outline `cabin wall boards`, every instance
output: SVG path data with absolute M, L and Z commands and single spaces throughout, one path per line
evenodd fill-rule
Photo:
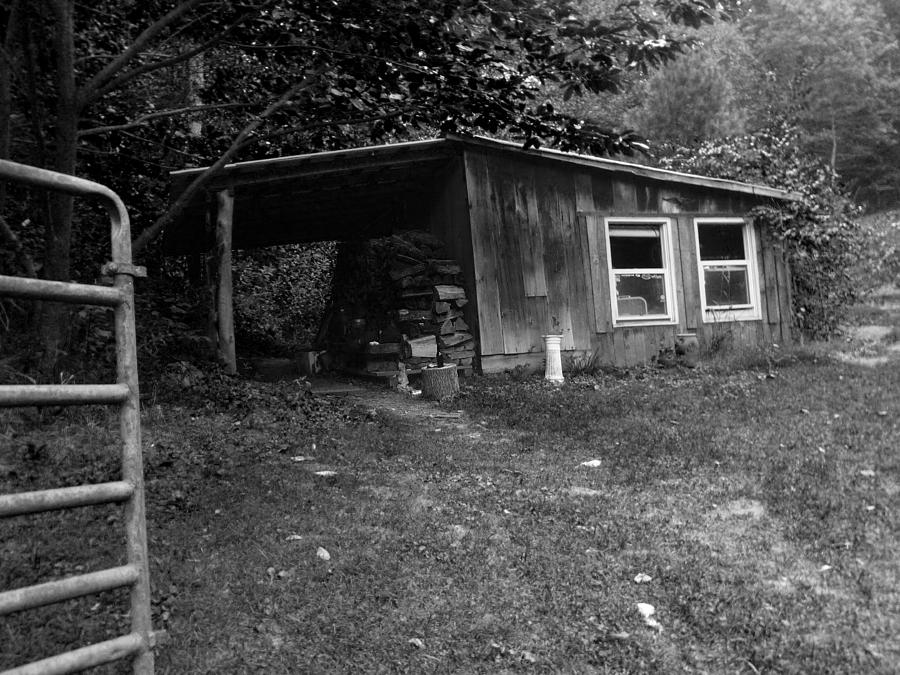
M 683 182 L 668 182 L 629 173 L 476 148 L 464 152 L 465 183 L 471 241 L 469 264 L 474 285 L 482 370 L 503 370 L 522 364 L 539 365 L 543 358 L 543 334 L 562 334 L 562 350 L 573 355 L 596 354 L 600 363 L 628 367 L 651 359 L 662 350 L 673 347 L 678 333 L 696 333 L 706 343 L 726 341 L 739 346 L 790 342 L 789 273 L 773 238 L 753 224 L 747 213 L 768 198 Z

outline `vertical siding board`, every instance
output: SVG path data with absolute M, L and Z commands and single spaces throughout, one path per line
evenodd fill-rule
M 526 298 L 527 321 L 528 351 L 540 352 L 544 350 L 544 346 L 543 335 L 546 334 L 549 323 L 547 298 L 543 296 L 538 297 Z
M 579 188 L 590 190 L 590 183 L 585 187 L 577 174 L 561 172 L 557 174 L 557 197 L 566 255 L 566 268 L 571 293 L 568 302 L 572 325 L 573 349 L 580 350 L 590 350 L 591 336 L 593 329 L 591 318 L 590 286 L 587 248 L 582 244 L 583 238 L 582 229 L 578 227 L 577 211 L 579 202 L 589 204 L 592 200 L 592 193 L 579 195 Z
M 693 218 L 681 214 L 677 219 L 677 231 L 681 253 L 680 259 L 682 268 L 682 275 L 684 311 L 683 325 L 688 330 L 695 330 L 702 321 L 700 303 L 700 283 L 697 260 Z
M 777 335 L 777 340 L 781 340 L 781 330 L 780 326 L 782 319 L 778 291 L 778 283 L 776 267 L 776 256 L 771 235 L 765 230 L 761 228 L 759 232 L 760 250 L 760 258 L 761 262 L 759 276 L 763 287 L 761 295 L 765 310 L 764 321 L 770 338 Z
M 491 184 L 490 217 L 495 226 L 495 241 L 497 276 L 499 288 L 500 312 L 503 340 L 503 353 L 508 354 L 524 353 L 530 351 L 531 347 L 529 336 L 526 297 L 522 272 L 520 244 L 522 233 L 516 211 L 516 167 L 506 168 L 492 157 L 489 162 L 489 180 Z
M 560 204 L 557 195 L 558 190 L 550 170 L 541 168 L 536 170 L 536 182 L 538 212 L 544 231 L 544 264 L 547 275 L 548 295 L 548 316 L 550 323 L 545 329 L 547 333 L 558 333 L 562 335 L 561 349 L 566 350 L 574 349 L 573 329 L 569 301 L 571 290 L 569 284 L 566 255 L 565 229 L 560 212 Z
M 666 188 L 661 188 L 658 193 L 658 203 L 659 211 L 663 214 L 678 214 L 681 210 L 681 198 L 678 191 Z
M 612 182 L 613 192 L 613 208 L 618 212 L 633 212 L 637 210 L 637 199 L 635 183 L 627 178 L 614 178 Z
M 778 296 L 780 311 L 781 344 L 788 345 L 793 341 L 791 332 L 793 320 L 793 316 L 791 279 L 788 267 L 780 247 L 772 246 L 778 289 Z
M 491 221 L 491 211 L 490 207 L 491 193 L 487 163 L 483 156 L 467 152 L 465 158 L 466 183 L 470 214 L 470 225 L 472 233 L 473 265 L 475 273 L 475 291 L 478 310 L 479 340 L 482 355 L 503 354 L 504 350 L 502 327 L 500 312 L 500 297 L 496 266 L 497 252 L 494 241 L 493 230 L 497 225 Z
M 595 210 L 602 213 L 607 213 L 614 208 L 613 186 L 611 178 L 608 173 L 598 173 L 591 174 L 592 192 Z
M 596 333 L 606 333 L 610 331 L 612 322 L 606 249 L 606 236 L 603 218 L 595 214 L 583 214 L 578 217 L 587 239 L 587 247 L 590 265 L 590 274 L 593 305 L 594 329 Z
M 675 291 L 675 308 L 679 327 L 684 328 L 687 324 L 688 310 L 685 297 L 689 286 L 686 282 L 686 275 L 688 271 L 684 269 L 686 263 L 683 249 L 685 237 L 681 231 L 685 226 L 685 218 L 671 217 L 671 240 L 673 249 L 674 269 L 672 270 L 673 284 Z
M 451 257 L 459 263 L 462 269 L 463 281 L 467 294 L 473 301 L 466 305 L 463 311 L 465 319 L 469 324 L 474 335 L 478 335 L 480 326 L 477 313 L 475 271 L 472 248 L 472 240 L 463 160 L 460 156 L 452 165 L 442 186 L 441 191 L 430 212 L 430 233 L 445 242 Z
M 615 365 L 620 366 L 627 365 L 626 356 L 625 331 L 628 329 L 620 328 L 614 328 L 612 332 L 613 352 L 613 360 Z
M 547 285 L 544 264 L 544 250 L 541 223 L 538 216 L 537 199 L 535 192 L 533 167 L 522 165 L 521 176 L 516 181 L 515 186 L 516 203 L 515 201 L 516 216 L 522 239 L 521 249 L 523 276 L 526 296 L 531 297 L 547 296 Z

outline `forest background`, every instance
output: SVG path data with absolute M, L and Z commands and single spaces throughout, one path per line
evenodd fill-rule
M 864 262 L 874 279 L 898 266 L 898 252 L 889 245 L 863 261 L 867 248 L 856 219 L 862 212 L 887 209 L 900 203 L 900 9 L 894 0 L 678 0 L 547 2 L 540 0 L 467 0 L 456 3 L 410 0 L 217 2 L 100 2 L 0 0 L 0 157 L 95 179 L 121 193 L 131 213 L 138 261 L 149 266 L 152 281 L 141 290 L 144 354 L 202 348 L 202 297 L 185 284 L 184 260 L 163 259 L 158 240 L 185 200 L 169 200 L 168 172 L 190 166 L 212 166 L 191 192 L 227 162 L 432 137 L 443 132 L 483 133 L 535 146 L 544 145 L 797 190 L 804 199 L 786 210 L 759 213 L 785 242 L 795 278 L 795 313 L 798 327 L 815 337 L 831 333 L 861 286 L 849 271 Z M 107 255 L 109 227 L 102 213 L 67 197 L 33 193 L 0 184 L 0 273 L 94 282 Z M 238 331 L 242 346 L 282 346 L 307 340 L 327 301 L 334 244 L 240 252 L 236 261 Z M 96 358 L 107 335 L 103 317 L 85 309 L 73 317 L 48 302 L 41 308 L 5 300 L 0 303 L 0 358 L 17 371 L 73 369 L 72 356 Z

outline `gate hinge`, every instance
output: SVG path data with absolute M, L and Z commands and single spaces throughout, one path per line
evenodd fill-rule
M 143 266 L 136 266 L 131 264 L 111 261 L 104 264 L 101 268 L 101 274 L 105 276 L 111 276 L 117 274 L 127 274 L 136 278 L 143 278 L 147 277 L 147 269 Z

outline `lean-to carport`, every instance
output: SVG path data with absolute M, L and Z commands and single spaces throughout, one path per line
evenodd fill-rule
M 246 162 L 226 166 L 212 181 L 203 196 L 192 201 L 180 219 L 166 230 L 163 248 L 168 255 L 189 255 L 213 252 L 208 262 L 218 350 L 230 372 L 236 371 L 232 300 L 231 263 L 232 250 L 319 241 L 359 240 L 384 236 L 397 229 L 417 227 L 439 188 L 440 178 L 456 156 L 451 143 L 441 139 Z M 176 198 L 203 169 L 189 169 L 172 173 L 172 195 Z

